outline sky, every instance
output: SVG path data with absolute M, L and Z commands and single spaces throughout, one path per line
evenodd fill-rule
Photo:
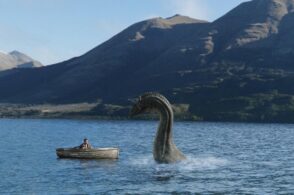
M 83 54 L 107 40 L 124 29 L 133 24 L 140 21 L 156 17 L 162 17 L 164 18 L 179 14 L 198 19 L 213 21 L 241 3 L 248 0 L 0 0 L 0 52 L 8 52 L 17 50 L 30 56 L 46 65 L 57 63 Z

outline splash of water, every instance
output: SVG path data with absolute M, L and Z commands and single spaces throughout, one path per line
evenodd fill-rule
M 226 160 L 228 159 L 212 156 L 199 156 L 201 157 L 188 156 L 186 160 L 180 162 L 176 165 L 180 168 L 179 169 L 186 171 L 200 170 L 211 169 L 216 169 L 222 167 L 223 167 L 229 164 L 229 160 Z
M 156 169 L 157 170 L 168 168 L 176 169 L 180 171 L 184 171 L 203 170 L 216 169 L 227 165 L 231 162 L 230 161 L 224 158 L 217 157 L 213 156 L 201 156 L 197 157 L 191 156 L 187 156 L 187 159 L 173 164 L 157 164 L 154 160 L 151 154 L 147 156 L 140 156 L 137 158 L 131 160 L 130 163 L 131 165 L 143 167 L 152 167 Z

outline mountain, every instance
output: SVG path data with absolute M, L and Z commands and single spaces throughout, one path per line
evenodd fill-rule
M 294 69 L 293 65 L 294 53 L 294 42 L 292 38 L 294 34 L 294 0 L 253 0 L 241 4 L 220 18 L 213 22 L 202 21 L 179 15 L 168 18 L 155 18 L 137 23 L 129 27 L 102 44 L 83 55 L 54 65 L 37 69 L 17 69 L 1 72 L 0 77 L 0 101 L 12 103 L 32 103 L 36 104 L 49 103 L 61 104 L 66 103 L 93 102 L 103 102 L 93 110 L 93 114 L 102 115 L 106 114 L 117 115 L 124 115 L 133 98 L 146 91 L 157 91 L 163 93 L 174 103 L 185 109 L 186 114 L 193 118 L 202 120 L 241 121 L 265 121 L 294 122 L 294 85 Z M 5 83 L 10 83 L 8 87 Z
M 13 51 L 7 54 L 2 52 L 0 52 L 0 71 L 15 68 L 28 68 L 39 67 L 43 66 L 41 63 L 22 53 L 18 51 Z
M 107 99 L 106 96 L 112 97 L 113 88 L 120 88 L 121 81 L 127 74 L 131 74 L 134 70 L 138 71 L 147 66 L 163 54 L 167 50 L 171 47 L 177 44 L 182 40 L 206 26 L 208 23 L 204 21 L 191 19 L 192 18 L 176 15 L 168 19 L 156 18 L 134 24 L 104 43 L 98 46 L 82 56 L 57 64 L 35 70 L 15 70 L 6 72 L 4 77 L 0 77 L 0 90 L 2 81 L 11 83 L 7 91 L 7 86 L 2 85 L 6 92 L 0 99 L 6 102 L 38 102 L 36 103 L 49 102 L 60 103 L 67 102 L 93 101 L 99 99 Z M 19 90 L 9 90 L 17 88 Z

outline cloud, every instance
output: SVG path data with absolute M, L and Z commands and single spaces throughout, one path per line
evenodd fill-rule
M 210 18 L 209 15 L 208 7 L 203 0 L 170 0 L 167 2 L 166 0 L 165 2 L 168 7 L 170 11 L 174 12 L 175 14 L 179 14 L 187 16 L 198 19 L 206 19 L 206 20 Z

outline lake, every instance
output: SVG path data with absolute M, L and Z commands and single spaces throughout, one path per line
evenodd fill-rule
M 174 123 L 174 140 L 179 149 L 189 158 L 185 161 L 175 164 L 158 164 L 154 162 L 152 155 L 152 146 L 157 126 L 157 121 L 113 121 L 65 120 L 12 119 L 0 119 L 0 173 L 1 177 L 0 184 L 0 194 L 138 194 L 162 194 L 169 193 L 190 194 L 194 193 L 209 194 L 217 193 L 230 194 L 294 194 L 294 124 L 253 124 L 231 123 L 179 122 Z M 55 148 L 76 146 L 82 143 L 84 137 L 89 138 L 90 143 L 96 147 L 117 147 L 121 149 L 119 160 L 70 160 L 58 159 L 55 152 Z

